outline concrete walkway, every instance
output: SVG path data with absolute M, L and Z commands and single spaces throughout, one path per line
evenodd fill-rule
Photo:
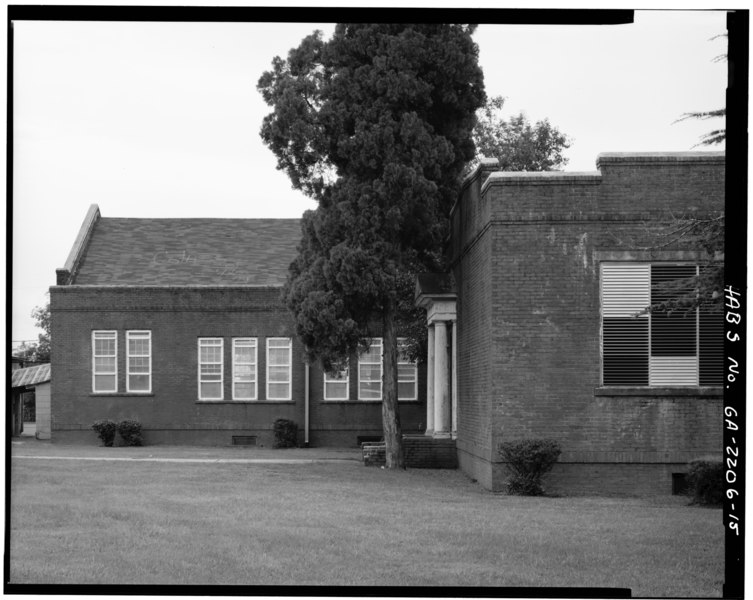
M 311 464 L 315 463 L 354 462 L 358 460 L 353 458 L 313 458 L 309 459 L 279 458 L 246 458 L 242 459 L 222 458 L 211 459 L 207 458 L 166 458 L 150 457 L 146 458 L 124 457 L 108 457 L 104 456 L 98 457 L 72 456 L 49 456 L 41 455 L 37 456 L 14 454 L 13 459 L 52 460 L 72 460 L 95 461 L 114 461 L 147 462 L 194 463 L 228 463 L 251 464 Z
M 216 447 L 196 446 L 173 446 L 161 445 L 137 447 L 109 447 L 85 445 L 71 445 L 57 444 L 32 438 L 13 438 L 11 445 L 12 458 L 23 460 L 63 460 L 197 463 L 275 464 L 350 463 L 362 463 L 362 454 L 360 448 L 302 448 L 276 449 L 264 447 L 250 447 L 220 446 Z

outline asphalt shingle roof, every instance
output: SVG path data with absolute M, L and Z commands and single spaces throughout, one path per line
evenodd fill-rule
M 164 219 L 100 218 L 96 223 L 73 282 L 76 285 L 199 285 L 222 286 L 253 285 L 282 285 L 287 277 L 288 267 L 297 254 L 297 246 L 301 238 L 300 219 Z
M 51 367 L 49 363 L 39 365 L 20 369 L 11 370 L 12 388 L 27 386 L 32 386 L 47 382 L 51 380 Z

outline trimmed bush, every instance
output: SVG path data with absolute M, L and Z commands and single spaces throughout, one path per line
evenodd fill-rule
M 117 424 L 111 420 L 105 419 L 96 421 L 92 426 L 92 428 L 106 447 L 112 447 L 117 429 Z
M 298 447 L 298 426 L 294 421 L 287 419 L 279 418 L 274 423 L 273 429 L 274 433 L 274 448 L 281 448 Z
M 125 446 L 143 446 L 143 440 L 141 432 L 142 426 L 140 422 L 135 420 L 123 420 L 117 424 L 117 430 L 121 437 Z
M 724 471 L 724 465 L 722 461 L 716 460 L 701 459 L 691 461 L 686 479 L 689 493 L 693 495 L 693 503 L 703 505 L 721 505 L 723 501 L 725 488 Z
M 561 452 L 559 444 L 552 440 L 527 439 L 513 442 L 506 442 L 499 445 L 500 456 L 507 464 L 510 476 L 507 482 L 507 494 L 533 496 L 545 494 L 542 484 L 542 477 L 551 470 L 558 459 Z

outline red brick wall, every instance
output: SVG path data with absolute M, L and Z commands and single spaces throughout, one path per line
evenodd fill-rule
M 614 396 L 600 388 L 600 327 L 599 264 L 606 252 L 634 256 L 638 248 L 663 244 L 656 226 L 671 214 L 679 215 L 691 210 L 709 211 L 723 209 L 724 164 L 721 160 L 603 157 L 600 174 L 495 174 L 480 188 L 480 199 L 470 185 L 453 215 L 455 273 L 459 291 L 459 415 L 461 422 L 458 439 L 460 467 L 487 487 L 501 490 L 505 474 L 496 452 L 499 442 L 529 437 L 546 437 L 558 440 L 563 449 L 560 489 L 580 487 L 578 468 L 598 464 L 600 470 L 625 467 L 650 478 L 641 489 L 671 489 L 665 464 L 683 464 L 697 456 L 721 452 L 721 389 L 702 388 L 694 395 L 678 396 L 672 389 L 652 390 L 651 394 Z M 489 437 L 479 422 L 491 423 L 490 453 L 469 450 Z M 695 250 L 675 245 L 661 250 Z M 625 478 L 615 474 L 614 486 Z M 468 298 L 481 288 L 481 297 Z M 473 413 L 473 423 L 463 420 Z
M 97 419 L 139 419 L 143 424 L 146 443 L 230 444 L 232 435 L 256 435 L 258 445 L 272 445 L 272 425 L 276 418 L 292 418 L 299 426 L 301 444 L 304 432 L 305 371 L 301 344 L 295 337 L 290 314 L 280 305 L 278 288 L 243 289 L 239 288 L 82 288 L 62 286 L 51 288 L 53 359 L 54 369 L 52 415 L 53 441 L 98 443 L 90 425 Z M 381 434 L 381 403 L 349 402 L 333 403 L 323 402 L 322 370 L 316 364 L 310 368 L 310 441 L 312 445 L 357 445 L 356 435 Z M 126 331 L 136 329 L 152 331 L 152 395 L 125 394 Z M 268 337 L 293 337 L 292 402 L 266 401 L 266 341 Z M 224 341 L 224 401 L 199 401 L 197 375 L 197 337 L 222 337 Z M 91 330 L 118 330 L 118 394 L 92 394 Z M 232 337 L 256 337 L 258 346 L 258 401 L 240 402 L 231 400 L 232 354 Z M 425 375 L 419 370 L 419 402 L 401 402 L 401 420 L 405 431 L 417 431 L 425 416 Z M 351 371 L 352 386 L 358 385 L 356 368 Z
M 474 471 L 473 477 L 487 487 L 491 487 L 491 469 L 487 468 L 493 456 L 491 410 L 495 385 L 489 349 L 492 343 L 492 233 L 490 226 L 491 209 L 484 197 L 477 197 L 486 172 L 482 169 L 478 175 L 466 182 L 452 222 L 453 244 L 451 249 L 457 290 L 458 347 L 457 384 L 459 401 L 457 419 L 457 441 L 458 459 L 466 472 Z M 464 240 L 462 245 L 456 244 L 456 240 Z

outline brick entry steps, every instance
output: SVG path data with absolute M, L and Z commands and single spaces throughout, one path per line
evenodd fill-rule
M 420 435 L 404 435 L 403 444 L 407 468 L 454 469 L 458 467 L 455 440 L 451 439 L 436 439 L 430 436 Z M 362 442 L 363 461 L 366 466 L 383 466 L 385 462 L 385 442 Z

